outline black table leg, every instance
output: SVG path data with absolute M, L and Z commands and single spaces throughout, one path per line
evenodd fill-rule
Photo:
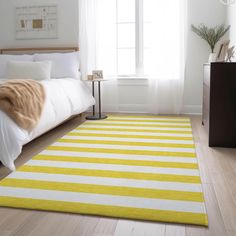
M 99 116 L 100 120 L 102 115 L 101 114 L 101 97 L 100 93 L 101 95 L 100 81 L 98 83 L 98 92 L 99 106 Z
M 95 99 L 94 86 L 94 82 L 92 82 L 92 94 Z M 95 116 L 95 105 L 93 105 L 93 116 Z
M 105 119 L 108 117 L 104 115 L 102 115 L 101 108 L 101 90 L 100 81 L 98 81 L 98 106 L 99 110 L 97 116 L 95 113 L 95 104 L 93 107 L 93 115 L 91 116 L 87 116 L 86 119 L 89 120 L 96 120 Z M 92 93 L 93 97 L 95 97 L 94 94 L 94 80 L 92 83 Z

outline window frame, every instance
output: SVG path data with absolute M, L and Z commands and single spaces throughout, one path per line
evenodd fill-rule
M 143 18 L 143 0 L 134 0 L 135 2 L 135 23 L 134 21 L 135 27 L 135 49 L 134 47 L 135 53 L 135 74 L 123 74 L 119 73 L 119 59 L 118 52 L 121 48 L 119 47 L 118 46 L 118 32 L 119 32 L 118 28 L 119 24 L 129 24 L 132 22 L 124 22 L 120 23 L 118 20 L 118 1 L 120 0 L 116 0 L 116 58 L 116 67 L 117 73 L 116 71 L 117 76 L 122 78 L 123 77 L 128 78 L 132 77 L 139 78 L 143 78 L 144 76 L 144 55 L 143 26 L 144 21 Z M 123 48 L 124 49 L 129 49 L 128 46 L 127 48 Z M 130 47 L 130 49 L 134 49 L 132 48 Z

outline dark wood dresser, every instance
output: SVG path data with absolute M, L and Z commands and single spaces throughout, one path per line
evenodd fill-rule
M 204 71 L 203 94 L 203 108 L 202 123 L 205 127 L 207 131 L 209 139 L 209 146 L 212 147 L 216 146 L 219 147 L 232 147 L 236 148 L 236 63 L 226 63 L 216 62 L 218 63 L 204 64 Z

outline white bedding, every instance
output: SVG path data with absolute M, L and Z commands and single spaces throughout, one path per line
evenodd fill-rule
M 95 101 L 90 92 L 86 86 L 83 82 L 77 79 L 66 78 L 64 79 L 53 79 L 40 81 L 44 86 L 46 93 L 46 100 L 43 112 L 39 122 L 36 128 L 30 133 L 22 129 L 11 120 L 4 112 L 0 111 L 0 159 L 1 163 L 10 169 L 14 171 L 15 167 L 14 162 L 21 152 L 22 146 L 37 137 L 61 123 L 65 120 L 73 115 L 81 113 L 85 111 L 92 105 L 96 102 Z

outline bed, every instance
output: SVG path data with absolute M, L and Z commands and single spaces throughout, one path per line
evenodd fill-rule
M 76 79 L 74 76 L 59 78 L 54 78 L 52 74 L 52 78 L 40 81 L 43 85 L 46 94 L 46 98 L 42 114 L 36 127 L 30 132 L 23 129 L 10 119 L 4 112 L 0 110 L 0 160 L 2 164 L 12 170 L 15 170 L 14 162 L 21 153 L 23 145 L 29 142 L 72 117 L 73 116 L 82 113 L 95 103 L 95 101 L 86 85 L 81 81 L 78 75 Z M 63 51 L 73 50 L 73 48 L 56 48 L 48 50 L 44 48 L 42 49 L 22 49 L 24 52 L 29 50 L 32 51 L 42 52 L 49 51 L 55 53 L 54 51 L 60 52 Z M 6 80 L 3 75 L 0 74 L 0 83 L 4 83 Z M 10 49 L 6 52 L 10 54 L 14 51 Z M 21 51 L 17 49 L 13 49 L 18 53 Z

